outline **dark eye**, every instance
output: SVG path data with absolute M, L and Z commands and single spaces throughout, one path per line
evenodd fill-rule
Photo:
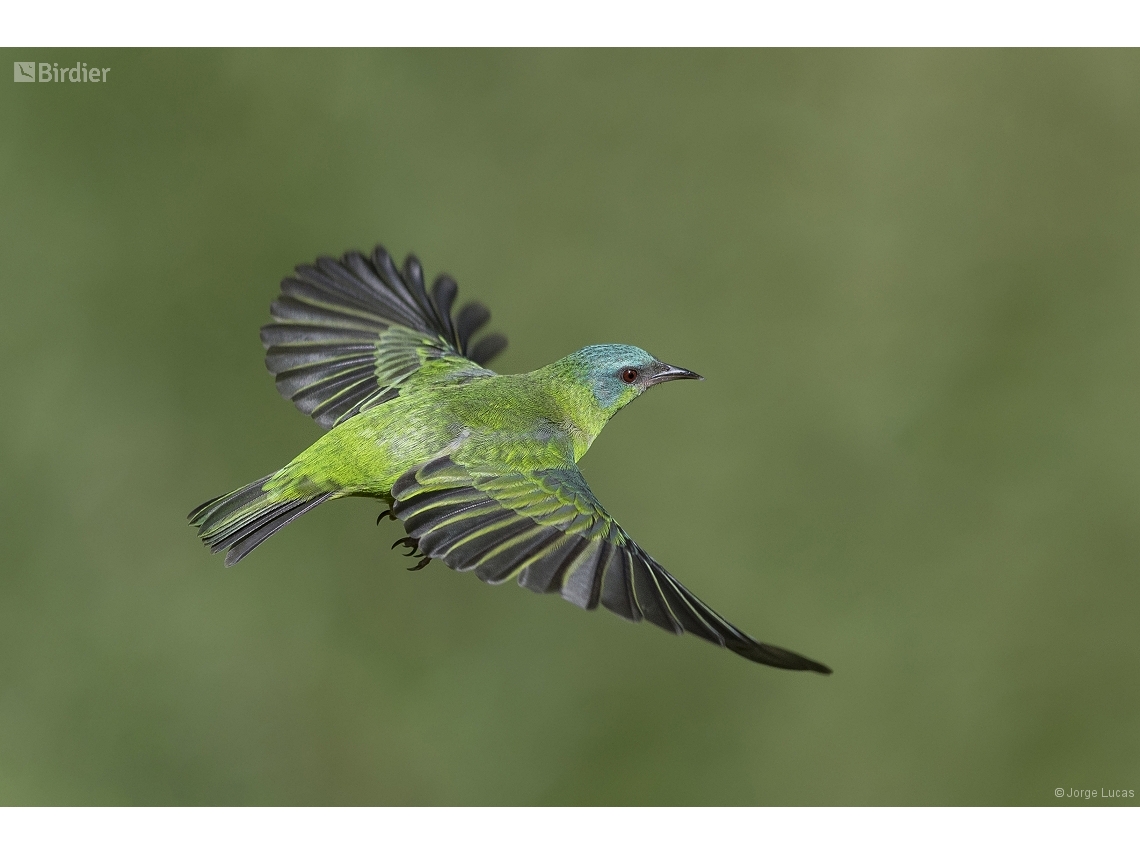
M 628 384 L 632 384 L 637 380 L 639 373 L 635 368 L 629 367 L 631 368 L 626 368 L 621 371 L 620 376 L 623 381 Z

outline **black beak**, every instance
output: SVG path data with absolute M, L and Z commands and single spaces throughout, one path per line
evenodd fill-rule
M 686 369 L 666 364 L 660 364 L 653 374 L 648 385 L 656 385 L 667 381 L 684 379 L 703 380 L 702 376 Z

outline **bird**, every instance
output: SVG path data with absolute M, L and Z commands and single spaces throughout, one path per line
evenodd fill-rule
M 638 346 L 595 343 L 527 374 L 498 374 L 486 367 L 508 344 L 499 332 L 478 336 L 491 317 L 485 305 L 472 301 L 453 313 L 458 284 L 444 273 L 427 289 L 421 261 L 409 254 L 400 269 L 381 244 L 368 254 L 355 251 L 299 265 L 283 280 L 260 336 L 278 391 L 328 431 L 284 467 L 241 488 L 199 505 L 188 520 L 212 552 L 226 551 L 224 565 L 233 566 L 274 533 L 329 500 L 355 496 L 380 500 L 386 507 L 377 519 L 400 522 L 406 534 L 391 546 L 405 546 L 419 570 L 432 560 L 496 585 L 512 579 L 533 592 L 553 593 L 588 611 L 600 606 L 632 622 L 647 621 L 674 634 L 693 634 L 752 661 L 777 668 L 831 674 L 827 665 L 746 635 L 697 598 L 634 541 L 605 510 L 588 486 L 577 464 L 614 414 L 649 389 L 670 381 L 704 379 L 695 372 L 660 361 Z

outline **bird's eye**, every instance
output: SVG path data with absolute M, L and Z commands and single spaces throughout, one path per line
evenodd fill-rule
M 630 367 L 622 370 L 620 375 L 623 382 L 630 384 L 634 383 L 637 379 L 640 373 L 634 368 Z

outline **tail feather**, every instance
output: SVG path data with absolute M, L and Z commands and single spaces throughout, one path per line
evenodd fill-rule
M 333 496 L 332 491 L 303 495 L 267 491 L 265 487 L 272 474 L 228 494 L 215 498 L 194 509 L 189 515 L 190 524 L 197 527 L 199 536 L 212 552 L 227 550 L 225 565 L 232 566 L 270 536 L 286 525 Z
M 251 505 L 255 500 L 265 498 L 263 487 L 272 476 L 268 475 L 230 493 L 208 500 L 191 511 L 188 517 L 190 524 L 198 527 L 203 534 L 215 523 L 237 510 Z

